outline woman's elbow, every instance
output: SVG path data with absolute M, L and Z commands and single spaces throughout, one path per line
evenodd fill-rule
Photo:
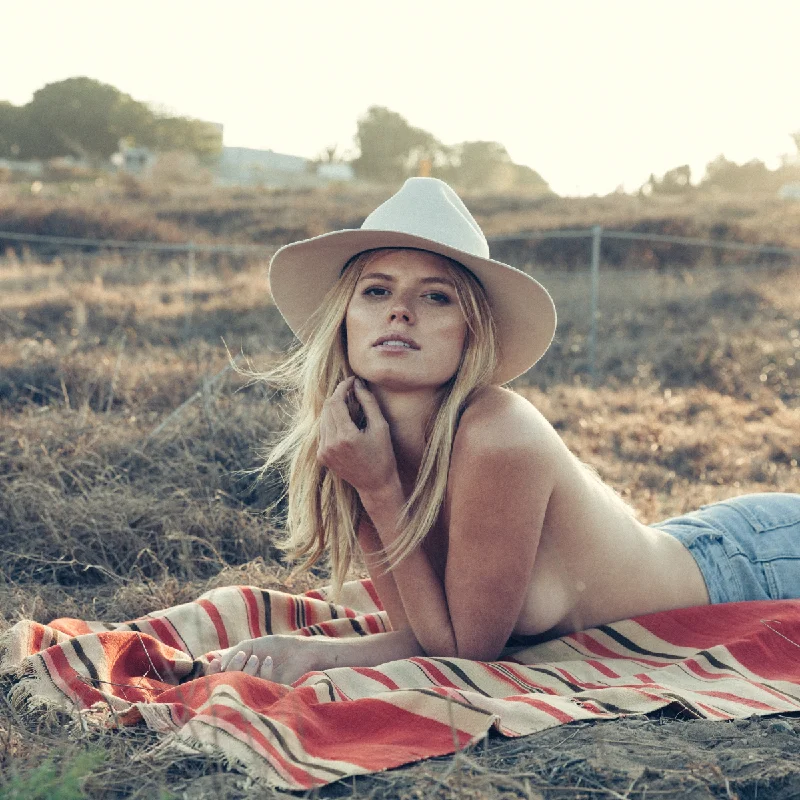
M 494 648 L 490 649 L 486 647 L 465 645 L 457 648 L 457 652 L 454 655 L 454 657 L 475 661 L 490 662 L 498 660 L 502 652 L 502 648 L 498 649 Z
M 502 645 L 498 646 L 483 639 L 471 637 L 466 637 L 463 639 L 456 638 L 453 644 L 453 648 L 452 657 L 475 661 L 482 661 L 486 662 L 498 660 L 503 649 Z
M 420 646 L 426 656 L 434 658 L 456 658 L 477 661 L 495 661 L 499 659 L 503 649 L 503 645 L 497 645 L 469 637 L 461 641 L 457 636 L 442 638 L 429 642 L 420 642 Z

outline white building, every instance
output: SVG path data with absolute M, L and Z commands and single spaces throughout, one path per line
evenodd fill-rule
M 800 183 L 788 183 L 781 186 L 778 192 L 778 196 L 783 199 L 800 200 Z
M 311 161 L 303 157 L 280 153 L 274 151 L 240 147 L 223 147 L 218 161 L 213 170 L 215 181 L 218 185 L 260 185 L 277 188 L 288 187 L 296 188 L 317 186 L 332 182 L 353 180 L 353 171 L 349 164 L 324 164 L 317 166 Z
M 140 176 L 145 175 L 152 167 L 157 159 L 157 155 L 153 151 L 146 147 L 141 147 L 129 146 L 121 141 L 119 146 L 119 150 L 111 156 L 111 163 L 119 170 L 133 175 Z

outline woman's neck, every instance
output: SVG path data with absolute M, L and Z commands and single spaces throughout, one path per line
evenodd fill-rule
M 395 392 L 373 385 L 369 387 L 373 393 L 389 426 L 402 483 L 415 480 L 423 455 L 425 444 L 425 432 L 429 419 L 435 408 L 436 397 L 429 392 Z

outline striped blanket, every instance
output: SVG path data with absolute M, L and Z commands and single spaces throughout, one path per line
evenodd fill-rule
M 216 753 L 272 786 L 295 790 L 319 786 L 347 776 L 381 770 L 465 747 L 494 730 L 506 736 L 520 736 L 578 720 L 599 720 L 676 705 L 692 716 L 719 719 L 800 711 L 800 601 L 751 602 L 666 612 L 608 625 L 541 644 L 507 650 L 501 662 L 481 663 L 449 658 L 415 657 L 372 668 L 341 668 L 309 673 L 290 687 L 235 672 L 202 677 L 205 653 L 272 632 L 337 637 L 365 636 L 385 630 L 386 620 L 369 581 L 347 583 L 340 606 L 329 603 L 324 589 L 297 596 L 245 586 L 217 588 L 190 602 L 120 625 L 61 618 L 47 625 L 23 620 L 0 636 L 0 672 L 15 674 L 10 700 L 19 706 L 63 706 L 86 719 L 105 724 L 144 723 L 165 735 L 161 746 Z

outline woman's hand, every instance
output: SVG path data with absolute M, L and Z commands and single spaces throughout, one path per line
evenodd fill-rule
M 390 435 L 389 427 L 375 398 L 358 378 L 348 378 L 340 383 L 324 405 L 320 420 L 320 439 L 316 459 L 339 477 L 349 483 L 360 493 L 377 493 L 398 481 L 397 465 Z M 359 404 L 363 414 L 363 424 L 358 426 L 353 420 L 354 416 L 361 423 L 356 411 Z
M 216 652 L 205 670 L 206 676 L 226 671 L 241 671 L 247 674 L 283 684 L 290 684 L 309 672 L 320 668 L 318 648 L 313 638 L 284 635 L 271 635 L 254 639 L 246 640 L 232 647 Z

